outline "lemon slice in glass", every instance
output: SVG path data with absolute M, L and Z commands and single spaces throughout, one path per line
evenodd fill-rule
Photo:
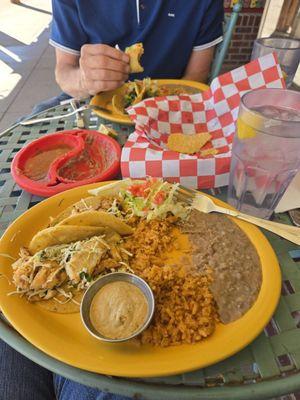
M 257 134 L 257 130 L 260 130 L 263 124 L 263 122 L 260 117 L 261 116 L 248 112 L 242 112 L 237 121 L 237 135 L 239 139 L 247 139 L 255 137 Z

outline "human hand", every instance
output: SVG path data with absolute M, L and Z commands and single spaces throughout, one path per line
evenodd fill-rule
M 107 45 L 103 44 L 88 44 L 81 47 L 81 55 L 79 60 L 81 85 L 83 90 L 87 92 L 91 95 L 95 95 L 100 92 L 112 90 L 118 88 L 127 80 L 130 69 L 129 60 L 129 56 L 123 52 Z

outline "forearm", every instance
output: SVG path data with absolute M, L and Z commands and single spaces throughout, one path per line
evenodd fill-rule
M 191 55 L 187 66 L 183 76 L 183 79 L 193 80 L 205 83 L 208 78 L 213 57 L 214 51 L 214 47 L 208 47 L 210 48 L 199 51 L 193 51 Z
M 55 74 L 56 80 L 61 89 L 66 93 L 73 97 L 78 99 L 81 98 L 88 97 L 89 95 L 87 91 L 83 89 L 81 81 L 81 76 L 79 66 L 68 64 L 64 65 L 57 65 L 55 70 Z
M 182 78 L 182 79 L 196 81 L 203 83 L 206 83 L 208 79 L 209 73 L 210 72 L 209 69 L 205 69 L 207 70 L 199 71 L 198 71 L 195 73 L 189 72 L 191 73 L 186 72 Z

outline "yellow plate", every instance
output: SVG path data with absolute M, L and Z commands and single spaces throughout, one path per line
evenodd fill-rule
M 0 280 L 0 306 L 5 316 L 18 332 L 39 349 L 51 356 L 70 365 L 87 370 L 109 375 L 132 377 L 147 377 L 177 374 L 208 366 L 234 354 L 251 342 L 263 329 L 270 319 L 276 307 L 280 295 L 281 283 L 281 273 L 276 257 L 269 243 L 258 229 L 252 225 L 242 221 L 235 220 L 238 225 L 248 236 L 256 248 L 261 260 L 263 276 L 262 286 L 257 300 L 253 306 L 242 318 L 228 325 L 218 324 L 217 329 L 212 336 L 195 345 L 184 345 L 165 348 L 158 348 L 147 346 L 139 346 L 127 343 L 112 344 L 100 342 L 88 333 L 81 322 L 79 314 L 58 314 L 47 311 L 17 296 L 6 296 L 14 288 L 3 276 Z M 3 256 L 5 253 L 17 258 L 20 246 L 28 245 L 30 238 L 39 230 L 49 223 L 49 216 L 54 216 L 71 204 L 88 195 L 88 190 L 102 185 L 98 183 L 63 192 L 44 201 L 30 209 L 21 216 L 7 229 L 0 242 L 0 272 L 11 279 L 11 259 Z M 225 205 L 221 201 L 216 201 L 217 204 Z
M 120 115 L 112 112 L 111 106 L 112 92 L 107 93 L 104 92 L 95 96 L 91 99 L 90 104 L 103 107 L 107 106 L 110 111 L 100 110 L 94 110 L 94 112 L 101 117 L 106 119 L 112 122 L 129 125 L 135 125 L 128 115 Z M 192 89 L 192 93 L 202 92 L 210 88 L 205 84 L 194 81 L 187 80 L 167 79 L 154 79 L 158 84 L 160 86 L 164 85 L 177 86 L 181 86 Z M 113 90 L 113 94 L 122 93 L 124 84 L 122 87 L 114 91 Z

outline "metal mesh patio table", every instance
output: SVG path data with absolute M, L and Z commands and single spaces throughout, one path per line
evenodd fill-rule
M 2 316 L 0 320 L 0 337 L 19 352 L 46 368 L 80 383 L 98 388 L 102 390 L 125 395 L 140 399 L 172 399 L 176 400 L 195 399 L 262 399 L 275 397 L 300 390 L 300 251 L 297 246 L 268 232 L 264 232 L 277 255 L 282 270 L 282 292 L 279 304 L 275 314 L 260 336 L 252 343 L 235 355 L 219 363 L 200 370 L 175 376 L 149 379 L 127 379 L 101 375 L 78 369 L 58 361 L 37 349 L 16 332 Z M 10 164 L 16 152 L 29 142 L 49 133 L 76 128 L 74 117 L 28 126 L 15 125 L 0 137 L 0 228 L 1 235 L 9 224 L 29 208 L 43 199 L 30 194 L 20 189 L 10 175 Z M 111 124 L 119 133 L 119 140 L 122 145 L 134 127 Z M 43 117 L 60 115 L 69 111 L 69 105 L 64 105 L 49 110 L 39 115 Z M 87 118 L 90 129 L 95 129 L 102 123 L 108 123 L 92 113 Z M 290 223 L 288 214 L 278 214 L 275 219 L 281 222 Z M 226 196 L 226 190 L 214 190 L 213 194 L 224 200 Z M 294 395 L 284 399 L 296 399 Z

